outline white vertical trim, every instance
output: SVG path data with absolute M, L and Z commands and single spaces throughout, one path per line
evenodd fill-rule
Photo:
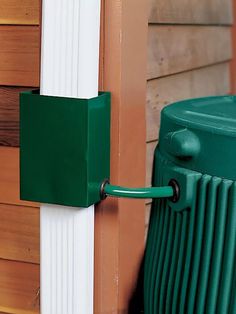
M 93 230 L 94 214 L 94 207 L 86 208 L 77 208 L 49 205 L 43 204 L 40 211 L 41 233 L 41 314 L 62 314 L 93 313 L 93 256 L 94 234 Z
M 94 260 L 94 205 L 87 209 L 48 205 L 41 205 L 40 215 L 41 263 L 41 314 L 93 314 L 93 282 Z M 43 0 L 42 17 L 41 73 L 40 91 L 41 95 L 62 96 L 80 98 L 89 98 L 96 97 L 98 92 L 99 47 L 100 19 L 100 0 Z
M 41 83 L 40 88 L 42 94 L 47 95 L 87 98 L 97 97 L 98 91 L 99 48 L 100 8 L 100 0 L 43 0 L 42 17 L 42 36 L 41 59 Z

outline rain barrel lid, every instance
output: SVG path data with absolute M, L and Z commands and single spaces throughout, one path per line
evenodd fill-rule
M 176 164 L 192 170 L 233 180 L 236 180 L 236 96 L 220 96 L 216 97 L 210 97 L 186 100 L 178 102 L 168 106 L 162 110 L 161 117 L 161 124 L 159 140 L 159 149 L 162 154 Z

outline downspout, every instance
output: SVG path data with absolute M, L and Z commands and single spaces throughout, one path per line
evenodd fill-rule
M 41 271 L 41 314 L 93 314 L 94 243 L 94 206 L 87 208 L 76 208 L 42 204 L 40 210 Z M 81 98 L 90 98 L 98 96 L 99 43 L 100 23 L 100 0 L 43 0 L 42 7 L 42 31 L 41 70 L 40 91 L 41 95 Z

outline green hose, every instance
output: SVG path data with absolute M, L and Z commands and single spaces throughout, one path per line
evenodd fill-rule
M 128 188 L 106 184 L 105 183 L 104 190 L 105 195 L 110 196 L 120 197 L 131 198 L 139 198 L 143 199 L 148 198 L 166 198 L 173 197 L 174 195 L 174 190 L 172 186 L 157 187 L 143 188 Z

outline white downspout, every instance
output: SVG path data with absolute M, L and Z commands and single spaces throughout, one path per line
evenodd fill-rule
M 94 236 L 94 206 L 87 208 L 76 208 L 42 204 L 40 211 L 41 268 L 41 314 L 93 314 Z M 40 84 L 40 95 L 61 96 L 80 98 L 90 98 L 98 96 L 99 43 L 100 25 L 100 0 L 43 0 L 42 19 L 41 79 Z M 63 149 L 63 142 L 61 148 Z

